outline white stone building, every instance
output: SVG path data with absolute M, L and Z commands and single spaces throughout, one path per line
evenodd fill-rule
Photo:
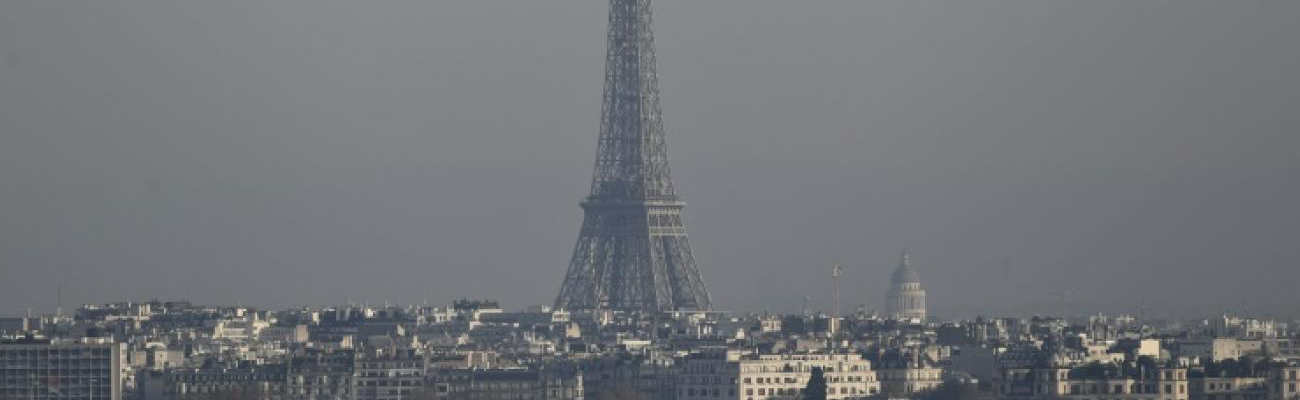
M 702 399 L 737 399 L 742 400 L 797 399 L 802 398 L 802 391 L 806 386 L 814 368 L 822 368 L 826 380 L 828 399 L 834 400 L 865 397 L 880 393 L 881 387 L 870 361 L 855 354 L 808 354 L 742 355 L 736 351 L 694 354 L 684 359 L 675 368 L 676 398 L 681 400 Z

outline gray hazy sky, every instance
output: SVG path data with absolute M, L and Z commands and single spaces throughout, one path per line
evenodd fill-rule
M 1300 0 L 915 1 L 661 0 L 656 4 L 661 81 L 675 177 L 687 202 L 689 234 L 718 307 L 735 310 L 796 310 L 806 293 L 826 308 L 831 262 L 846 263 L 844 303 L 879 307 L 900 247 L 910 247 L 935 311 L 942 315 L 1059 311 L 1062 305 L 1103 310 L 1292 311 L 1300 278 L 1300 49 Z M 497 297 L 513 308 L 553 301 L 577 233 L 594 153 L 602 79 L 605 1 L 443 0 L 5 0 L 0 9 L 0 313 L 53 309 L 60 284 L 65 304 L 151 298 L 188 298 L 196 302 L 280 305 L 353 301 L 444 302 L 462 296 Z

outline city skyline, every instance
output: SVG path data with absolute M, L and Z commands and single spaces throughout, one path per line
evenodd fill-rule
M 1300 210 L 1300 83 L 1299 2 L 1235 1 L 876 0 L 865 2 L 603 0 L 587 4 L 526 1 L 176 0 L 19 0 L 0 2 L 0 400 L 1300 400 Z
M 913 249 L 932 313 L 944 316 L 1097 310 L 1102 311 L 1292 313 L 1300 254 L 1293 243 L 1300 225 L 1296 127 L 1297 53 L 1289 50 L 1297 4 L 1192 1 L 1170 8 L 1127 2 L 929 4 L 895 1 L 844 4 L 730 0 L 705 3 L 657 2 L 658 42 L 678 189 L 692 201 L 688 219 L 717 309 L 794 311 L 811 292 L 815 307 L 830 310 L 830 265 L 843 263 L 842 310 L 864 303 L 881 310 L 899 248 Z M 570 257 L 579 213 L 571 203 L 587 193 L 600 95 L 604 8 L 519 2 L 451 4 L 256 3 L 158 5 L 148 0 L 125 0 L 93 6 L 0 3 L 7 34 L 0 35 L 0 177 L 5 201 L 0 226 L 0 316 L 115 300 L 186 298 L 203 303 L 278 305 L 392 300 L 403 304 L 487 296 L 517 306 L 551 303 Z

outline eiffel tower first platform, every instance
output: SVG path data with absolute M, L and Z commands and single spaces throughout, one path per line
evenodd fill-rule
M 631 311 L 706 310 L 711 308 L 711 299 L 691 250 L 682 214 L 685 204 L 676 193 L 671 179 L 661 110 L 652 23 L 651 0 L 610 0 L 606 67 L 601 122 L 591 193 L 581 204 L 584 220 L 555 305 L 567 309 L 605 309 Z

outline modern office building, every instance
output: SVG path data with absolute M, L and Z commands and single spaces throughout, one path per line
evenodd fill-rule
M 121 349 L 117 344 L 52 344 L 47 341 L 27 339 L 13 342 L 0 342 L 0 399 L 122 400 Z

